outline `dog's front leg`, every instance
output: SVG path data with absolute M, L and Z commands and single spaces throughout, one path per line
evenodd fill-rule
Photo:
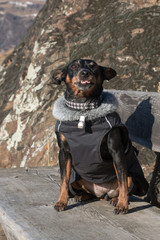
M 60 194 L 58 201 L 55 205 L 54 208 L 58 211 L 62 211 L 66 210 L 67 206 L 68 198 L 69 184 L 71 169 L 71 164 L 72 166 L 71 160 L 71 156 L 69 146 L 65 138 L 62 134 L 57 134 L 58 143 L 60 148 L 59 157 L 60 172 L 61 176 Z
M 118 213 L 124 214 L 128 212 L 128 191 L 127 174 L 126 157 L 125 159 L 124 148 L 122 142 L 121 136 L 120 132 L 118 128 L 115 128 L 110 131 L 108 135 L 108 147 L 109 151 L 112 156 L 113 160 L 113 164 L 117 175 L 119 192 L 118 202 L 114 210 L 115 214 L 120 214 Z

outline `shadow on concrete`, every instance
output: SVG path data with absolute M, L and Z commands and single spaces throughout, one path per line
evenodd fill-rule
M 127 214 L 130 214 L 138 211 L 138 212 L 149 208 L 153 207 L 153 206 L 149 204 L 147 205 L 141 206 L 130 208 L 132 209 L 129 209 Z

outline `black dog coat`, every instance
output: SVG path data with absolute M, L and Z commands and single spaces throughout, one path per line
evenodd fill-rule
M 57 121 L 55 129 L 55 132 L 59 132 L 63 134 L 67 140 L 70 147 L 72 158 L 72 166 L 73 168 L 70 182 L 74 182 L 78 178 L 82 178 L 90 182 L 97 184 L 101 183 L 108 182 L 116 178 L 115 170 L 113 164 L 113 160 L 110 154 L 109 154 L 102 159 L 100 151 L 100 148 L 103 137 L 113 128 L 119 128 L 121 132 L 122 139 L 124 147 L 124 151 L 126 159 L 128 176 L 132 177 L 134 183 L 139 184 L 135 195 L 143 195 L 147 188 L 148 184 L 144 177 L 143 172 L 135 154 L 132 146 L 128 136 L 128 131 L 126 127 L 121 122 L 119 115 L 114 111 L 104 116 L 97 118 L 90 120 L 86 120 L 84 129 L 78 129 L 78 120 L 70 121 Z M 53 112 L 54 115 L 54 109 Z

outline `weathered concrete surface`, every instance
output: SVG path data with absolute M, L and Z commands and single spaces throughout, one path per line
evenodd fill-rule
M 69 202 L 68 209 L 63 212 L 57 212 L 53 209 L 53 205 L 57 202 L 59 191 L 59 178 L 58 167 L 52 168 L 34 168 L 26 170 L 24 168 L 18 169 L 0 169 L 0 186 L 1 190 L 0 199 L 0 224 L 1 222 L 9 240 L 32 240 L 42 239 L 45 240 L 55 239 L 66 240 L 85 240 L 97 239 L 102 240 L 108 239 L 113 240 L 125 239 L 128 240 L 156 240 L 160 239 L 160 210 L 141 200 L 133 197 L 130 202 L 129 209 L 129 213 L 126 215 L 113 215 L 113 207 L 106 201 L 101 201 L 89 202 L 85 204 L 75 203 L 72 198 Z
M 0 226 L 0 240 L 7 240 L 6 236 L 5 235 L 1 225 Z

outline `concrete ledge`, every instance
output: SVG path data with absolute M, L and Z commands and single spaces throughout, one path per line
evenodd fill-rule
M 53 206 L 57 201 L 59 193 L 59 178 L 58 167 L 53 168 L 32 168 L 27 171 L 24 169 L 0 169 L 0 187 L 1 191 L 0 198 L 0 221 L 7 237 L 10 240 L 38 240 L 61 239 L 76 240 L 107 239 L 120 240 L 118 239 L 129 240 L 141 239 L 150 240 L 156 240 L 160 239 L 160 209 L 156 208 L 145 202 L 132 196 L 130 200 L 129 211 L 128 215 L 114 215 L 112 206 L 104 200 L 100 201 L 89 202 L 85 204 L 75 203 L 73 199 L 69 199 L 68 211 L 57 213 L 53 208 Z
M 1 225 L 0 226 L 0 240 L 7 240 L 6 236 L 5 235 Z

